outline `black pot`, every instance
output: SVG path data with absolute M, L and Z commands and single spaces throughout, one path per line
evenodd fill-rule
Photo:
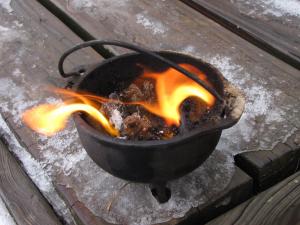
M 139 141 L 132 141 L 115 138 L 110 136 L 104 131 L 102 132 L 90 125 L 85 115 L 81 113 L 74 113 L 74 120 L 82 143 L 89 156 L 103 169 L 114 176 L 127 180 L 138 182 L 145 182 L 155 184 L 162 184 L 170 180 L 178 178 L 192 171 L 201 165 L 215 149 L 221 135 L 223 129 L 230 127 L 238 121 L 243 111 L 244 104 L 244 100 L 241 94 L 232 86 L 228 83 L 217 69 L 199 59 L 181 53 L 163 51 L 156 54 L 175 63 L 188 63 L 193 65 L 205 73 L 212 84 L 215 91 L 224 101 L 218 105 L 222 108 L 221 117 L 220 121 L 212 124 L 208 124 L 202 127 L 167 140 Z M 75 90 L 86 91 L 98 95 L 107 96 L 116 89 L 121 81 L 131 83 L 141 72 L 141 68 L 136 64 L 143 64 L 155 70 L 160 71 L 165 70 L 169 65 L 139 49 L 141 53 L 132 53 L 110 58 L 93 67 L 94 68 L 82 66 L 73 73 L 71 75 L 85 74 L 78 78 L 74 87 Z M 59 68 L 62 75 L 66 77 L 71 74 L 64 74 L 62 67 L 64 59 L 71 53 L 76 50 L 94 44 L 110 44 L 115 42 L 92 41 L 80 45 L 68 51 L 61 59 Z M 230 101 L 226 98 L 228 91 L 230 94 Z M 119 46 L 124 43 L 118 43 Z

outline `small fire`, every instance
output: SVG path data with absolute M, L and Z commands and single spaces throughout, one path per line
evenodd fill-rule
M 64 129 L 70 116 L 75 112 L 84 112 L 100 123 L 105 130 L 112 136 L 119 136 L 119 131 L 111 124 L 109 120 L 100 110 L 102 103 L 113 101 L 123 104 L 131 104 L 140 105 L 152 113 L 164 119 L 167 125 L 180 125 L 180 106 L 183 101 L 190 97 L 196 97 L 202 100 L 207 106 L 209 108 L 213 106 L 215 102 L 215 97 L 207 90 L 192 80 L 183 75 L 175 69 L 170 68 L 160 73 L 154 72 L 147 68 L 144 68 L 144 73 L 134 82 L 139 82 L 145 79 L 150 79 L 154 81 L 156 93 L 156 102 L 152 103 L 144 101 L 132 102 L 121 102 L 117 100 L 108 99 L 103 97 L 84 93 L 77 93 L 69 90 L 59 89 L 54 89 L 54 91 L 66 98 L 64 102 L 55 104 L 43 104 L 28 110 L 23 113 L 23 120 L 29 127 L 35 131 L 48 136 L 51 136 Z M 180 64 L 180 66 L 192 73 L 196 74 L 201 79 L 210 85 L 205 74 L 195 67 L 188 64 Z
M 118 136 L 119 132 L 111 125 L 106 117 L 95 107 L 89 104 L 81 103 L 69 103 L 65 102 L 61 104 L 43 104 L 26 111 L 23 115 L 23 120 L 29 127 L 37 132 L 45 135 L 50 136 L 54 135 L 65 128 L 68 119 L 72 113 L 81 111 L 88 114 L 101 124 L 106 131 L 113 136 Z
M 151 104 L 147 102 L 137 102 L 144 107 L 149 111 L 161 117 L 163 117 L 168 125 L 173 125 L 180 126 L 180 106 L 183 101 L 189 97 L 197 97 L 206 103 L 208 107 L 212 107 L 215 101 L 215 97 L 211 93 L 201 86 L 185 76 L 173 68 L 169 68 L 169 69 L 159 74 L 155 73 L 148 69 L 144 69 L 144 73 L 142 77 L 147 78 L 152 78 L 155 82 L 155 87 L 157 98 L 157 104 Z M 199 70 L 195 67 L 191 65 L 187 64 L 180 64 L 181 67 L 194 74 L 195 74 L 202 80 L 209 84 L 206 75 Z

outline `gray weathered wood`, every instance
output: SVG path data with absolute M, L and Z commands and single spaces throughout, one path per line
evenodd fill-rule
M 251 178 L 240 169 L 236 166 L 235 172 L 230 183 L 218 196 L 205 204 L 191 210 L 185 217 L 173 220 L 168 224 L 175 224 L 175 220 L 179 224 L 196 224 L 201 225 L 234 207 L 242 202 L 243 202 L 250 198 L 253 194 L 253 182 Z
M 234 79 L 240 80 L 246 75 L 258 80 L 262 79 L 267 83 L 266 88 L 269 92 L 279 89 L 283 95 L 275 103 L 281 107 L 286 100 L 291 104 L 297 105 L 299 98 L 299 91 L 298 87 L 299 81 L 296 70 L 276 59 L 222 28 L 180 2 L 170 1 L 159 2 L 139 1 L 132 2 L 126 1 L 124 5 L 110 1 L 99 1 L 100 7 L 83 7 L 83 10 L 76 10 L 70 6 L 66 6 L 67 2 L 72 3 L 72 1 L 55 0 L 55 2 L 92 35 L 98 38 L 109 38 L 125 40 L 145 45 L 154 49 L 169 49 L 185 51 L 211 61 L 214 56 L 216 61 L 228 58 L 230 66 L 234 65 L 232 70 L 227 71 L 221 66 L 228 77 L 231 73 L 242 74 Z M 79 201 L 74 190 L 79 186 L 78 180 L 85 180 L 84 174 L 78 174 L 65 175 L 62 171 L 52 170 L 56 173 L 54 182 L 61 195 L 65 198 L 78 220 L 84 224 L 106 224 L 99 217 L 95 217 L 85 204 Z M 33 133 L 24 127 L 18 126 L 12 116 L 6 120 L 13 127 L 20 139 L 24 143 L 35 158 L 42 161 L 45 159 L 43 152 L 51 153 L 50 149 L 41 148 L 46 141 L 39 143 Z M 250 122 L 255 123 L 254 130 L 254 135 L 249 142 L 241 142 L 240 147 L 245 149 L 258 145 L 255 141 L 265 130 L 260 131 L 262 121 L 257 118 L 251 118 Z M 44 78 L 49 76 L 57 84 L 57 75 L 49 72 L 39 74 L 44 80 L 34 80 L 34 83 L 28 83 L 28 73 L 24 81 L 21 81 L 21 85 L 26 88 L 26 94 L 34 84 L 49 83 Z M 251 180 L 247 175 L 242 174 L 242 183 L 236 182 L 228 193 L 235 194 L 241 186 L 247 191 L 245 195 L 249 194 Z M 37 48 L 37 56 L 55 59 L 67 46 L 52 41 L 59 46 L 57 51 L 50 57 Z M 70 146 L 62 142 L 67 148 L 59 149 L 71 155 L 79 151 L 80 145 L 76 139 Z M 291 121 L 295 126 L 299 124 L 299 119 L 295 117 L 295 113 L 289 107 L 283 110 L 287 115 L 287 119 Z M 225 204 L 227 199 L 220 193 L 218 205 Z M 256 88 L 252 80 L 246 82 L 245 88 Z M 52 40 L 57 40 L 55 34 L 50 40 L 45 42 L 48 49 Z M 37 99 L 36 92 L 33 92 L 29 99 Z M 75 135 L 69 135 L 61 136 L 67 140 Z M 126 52 L 123 50 L 113 49 L 116 53 Z M 32 63 L 28 54 L 26 60 Z M 283 75 L 287 82 L 281 82 Z M 272 79 L 268 79 L 269 74 L 273 75 Z M 179 222 L 170 220 L 170 224 Z M 60 154 L 57 149 L 52 149 L 58 154 Z M 46 30 L 52 27 L 49 23 Z M 82 62 L 74 60 L 74 64 Z M 61 161 L 55 161 L 59 166 Z M 295 128 L 292 125 L 289 129 Z M 13 99 L 9 99 L 10 104 Z M 48 165 L 49 167 L 57 165 Z M 72 44 L 72 41 L 67 44 Z
M 0 195 L 2 199 L 3 199 L 11 214 L 17 223 L 21 225 L 38 225 L 42 224 L 53 225 L 57 225 L 61 224 L 50 205 L 35 186 L 9 151 L 4 144 L 0 140 Z
M 28 106 L 36 101 L 45 101 L 47 97 L 54 96 L 44 91 L 45 86 L 64 86 L 67 82 L 59 76 L 57 69 L 58 59 L 63 52 L 82 40 L 72 32 L 58 19 L 36 1 L 28 0 L 12 0 L 10 5 L 13 11 L 9 13 L 6 9 L 0 8 L 0 27 L 1 31 L 0 44 L 0 95 L 1 103 L 0 110 L 10 126 L 16 132 L 20 132 L 23 138 L 22 143 L 30 140 L 32 145 L 37 139 L 31 139 L 27 132 L 26 134 L 20 121 L 21 113 L 27 108 L 25 104 L 30 103 Z M 1 195 L 10 209 L 18 224 L 60 224 L 51 210 L 50 206 L 46 204 L 38 191 L 16 164 L 10 154 L 5 151 L 1 145 L 1 151 L 0 155 L 1 159 L 0 167 L 1 181 Z M 84 50 L 70 57 L 66 63 L 66 70 L 70 69 L 75 65 L 97 62 L 103 58 L 91 50 Z
M 255 191 L 258 192 L 264 190 L 268 188 L 292 174 L 299 170 L 300 164 L 300 132 L 296 132 L 289 137 L 285 143 L 280 143 L 275 146 L 273 150 L 267 151 L 258 151 L 241 153 L 235 156 L 235 160 L 237 165 L 249 174 L 254 180 Z
M 254 1 L 250 2 L 231 0 L 216 0 L 212 1 L 198 0 L 184 0 L 182 1 L 204 14 L 210 17 L 214 20 L 230 29 L 234 32 L 265 50 L 287 62 L 299 69 L 300 69 L 300 42 L 299 44 L 300 31 L 299 27 L 300 19 L 299 15 L 291 14 L 284 9 L 281 9 L 270 1 L 268 3 L 261 1 Z M 286 8 L 289 6 L 290 2 L 285 2 Z M 290 10 L 297 10 L 290 7 Z
M 248 225 L 254 225 L 258 224 L 263 225 L 285 225 L 289 224 L 298 225 L 300 224 L 300 219 L 299 215 L 300 207 L 300 172 L 299 172 L 289 177 L 275 186 L 263 192 L 244 203 L 240 205 L 219 217 L 206 224 L 209 225 L 241 225 L 239 224 Z

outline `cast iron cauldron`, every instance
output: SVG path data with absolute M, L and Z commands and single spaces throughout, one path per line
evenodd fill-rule
M 60 74 L 65 77 L 72 76 L 76 77 L 77 81 L 73 88 L 76 90 L 85 91 L 102 96 L 107 96 L 116 90 L 116 88 L 121 81 L 131 83 L 142 71 L 138 64 L 142 64 L 157 71 L 163 71 L 171 66 L 178 70 L 182 70 L 184 74 L 200 83 L 194 75 L 187 72 L 177 66 L 178 63 L 188 63 L 198 68 L 205 73 L 212 84 L 213 88 L 207 87 L 216 97 L 220 101 L 218 105 L 222 107 L 222 118 L 218 123 L 208 124 L 202 127 L 167 140 L 137 141 L 122 140 L 109 136 L 105 131 L 101 132 L 88 123 L 86 119 L 86 115 L 79 113 L 74 113 L 74 120 L 82 143 L 89 156 L 103 169 L 113 175 L 120 178 L 136 182 L 144 182 L 154 184 L 163 184 L 167 181 L 178 178 L 194 170 L 205 161 L 215 148 L 221 135 L 223 129 L 233 126 L 239 120 L 244 108 L 244 99 L 240 92 L 225 79 L 217 69 L 199 59 L 187 55 L 174 52 L 163 51 L 159 52 L 153 52 L 127 43 L 114 41 L 103 41 L 95 40 L 78 45 L 68 51 L 62 56 L 59 65 Z M 126 54 L 110 58 L 92 67 L 81 66 L 74 72 L 66 75 L 63 69 L 63 63 L 66 57 L 74 51 L 84 47 L 90 46 L 96 44 L 105 45 L 110 44 L 125 47 L 138 52 Z

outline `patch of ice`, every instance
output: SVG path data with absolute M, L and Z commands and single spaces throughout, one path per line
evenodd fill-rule
M 152 195 L 148 185 L 133 183 L 128 184 L 119 194 L 120 189 L 127 181 L 121 180 L 106 173 L 102 170 L 88 157 L 76 165 L 78 170 L 80 170 L 81 178 L 84 179 L 85 185 L 71 185 L 77 194 L 77 198 L 81 201 L 85 203 L 88 208 L 96 215 L 100 216 L 110 223 L 119 224 L 142 225 L 156 224 L 165 222 L 173 218 L 179 218 L 185 215 L 187 211 L 194 207 L 201 205 L 210 200 L 214 199 L 217 194 L 227 186 L 231 179 L 234 169 L 234 165 L 232 157 L 227 155 L 221 151 L 215 151 L 201 167 L 189 174 L 177 180 L 168 183 L 172 193 L 171 199 L 166 203 L 160 205 Z M 112 205 L 110 211 L 106 210 L 108 205 L 112 199 L 119 192 L 117 199 Z
M 78 10 L 81 10 L 89 8 L 103 8 L 103 10 L 107 10 L 107 8 L 125 7 L 126 3 L 128 0 L 113 0 L 115 1 L 107 0 L 69 0 L 68 3 L 69 5 Z
M 238 140 L 241 138 L 247 143 L 256 144 L 253 142 L 258 141 L 255 146 L 255 149 L 270 149 L 282 136 L 282 140 L 288 130 L 281 127 L 284 122 L 284 110 L 277 106 L 276 101 L 276 97 L 273 93 L 281 94 L 281 90 L 269 90 L 266 86 L 264 81 L 256 79 L 248 73 L 244 71 L 242 67 L 233 63 L 230 58 L 217 56 L 207 60 L 212 64 L 218 68 L 229 81 L 238 86 L 242 90 L 246 96 L 246 104 L 244 113 L 238 123 L 233 127 L 224 131 L 219 146 L 227 148 L 229 147 L 236 152 L 244 150 L 247 145 Z M 271 133 L 269 128 L 271 125 L 275 126 L 279 129 L 282 129 L 281 135 L 277 136 Z M 223 142 L 224 139 L 228 139 L 227 141 Z M 226 145 L 231 142 L 230 146 Z M 226 144 L 222 146 L 225 142 Z
M 11 0 L 0 0 L 0 7 L 6 10 L 7 12 L 12 13 L 13 11 L 13 10 L 10 4 L 11 4 Z
M 22 74 L 19 68 L 15 68 L 15 69 L 12 74 L 12 75 L 16 77 L 20 77 Z
M 117 14 L 118 14 L 118 18 L 125 13 L 126 13 L 126 8 L 127 2 L 130 0 L 112 0 L 114 1 L 108 0 L 68 0 L 68 4 L 67 6 L 68 10 L 78 12 L 83 11 L 95 17 L 96 16 L 100 18 L 104 18 L 108 15 L 113 16 L 113 17 Z
M 196 49 L 195 46 L 191 45 L 188 45 L 182 49 L 182 53 L 183 52 L 187 54 L 191 54 L 195 53 Z
M 10 214 L 5 204 L 1 198 L 0 196 L 0 225 L 16 225 L 16 224 L 13 218 Z
M 241 12 L 245 13 L 250 16 L 253 15 L 267 14 L 272 15 L 276 17 L 281 17 L 289 15 L 289 16 L 293 16 L 300 17 L 300 1 L 298 0 L 245 0 L 230 0 L 234 3 L 232 4 L 237 4 L 238 7 Z
M 0 115 L 0 136 L 5 139 L 9 149 L 12 152 L 19 158 L 23 165 L 28 175 L 50 203 L 58 214 L 59 215 L 66 220 L 67 223 L 72 223 L 72 222 L 76 223 L 71 213 L 64 202 L 57 193 L 53 185 L 50 177 L 44 170 L 42 165 L 32 157 L 24 147 L 20 144 L 16 138 L 13 133 L 7 125 L 1 114 Z
M 21 37 L 21 32 L 15 29 L 14 29 L 0 25 L 0 34 L 1 32 L 0 39 L 0 48 L 3 48 L 4 44 L 7 42 L 15 41 L 16 39 Z M 1 50 L 0 52 L 1 54 Z
M 21 124 L 21 118 L 22 112 L 23 112 L 30 107 L 36 104 L 39 101 L 35 100 L 29 101 L 27 97 L 26 96 L 26 90 L 22 87 L 17 86 L 14 81 L 13 81 L 9 78 L 0 78 L 0 94 L 2 97 L 2 103 L 0 106 L 0 110 L 1 108 L 3 112 L 8 112 L 14 115 L 13 119 L 15 123 L 20 124 Z M 19 69 L 14 71 L 19 73 Z M 4 101 L 5 99 L 9 99 L 9 101 Z
M 152 31 L 153 34 L 163 34 L 168 30 L 166 26 L 164 25 L 159 21 L 154 18 L 150 17 L 145 14 L 140 13 L 136 15 L 136 20 L 137 24 L 141 24 L 146 29 Z
M 300 1 L 298 0 L 284 0 L 286 1 L 278 0 L 265 0 L 264 3 L 268 6 L 270 6 L 274 8 L 273 10 L 271 9 L 266 12 L 271 13 L 272 13 L 276 16 L 281 16 L 280 13 L 295 16 L 300 16 Z
M 85 159 L 87 155 L 85 151 L 79 142 L 79 138 L 75 129 L 68 127 L 70 128 L 60 132 L 54 136 L 49 138 L 41 135 L 38 137 L 41 143 L 40 146 L 43 159 L 43 164 L 47 165 L 47 170 L 49 174 L 55 175 L 62 172 L 67 176 L 74 172 L 77 164 L 81 161 Z
M 21 28 L 23 27 L 23 23 L 19 22 L 21 21 L 16 20 L 14 21 L 13 21 L 16 27 Z

